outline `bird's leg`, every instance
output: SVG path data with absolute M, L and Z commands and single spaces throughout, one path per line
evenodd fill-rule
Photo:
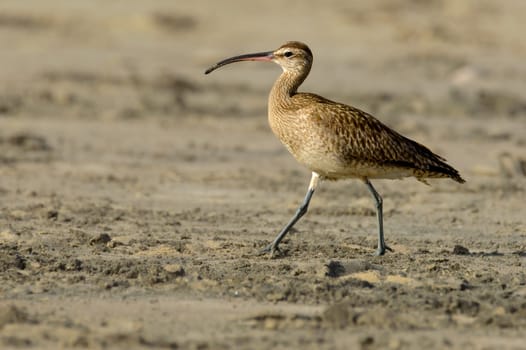
M 383 224 L 383 202 L 382 198 L 379 194 L 375 189 L 372 184 L 367 178 L 364 181 L 375 200 L 376 204 L 376 210 L 378 222 L 378 246 L 376 251 L 376 255 L 384 255 L 386 250 L 386 249 L 392 251 L 392 249 L 388 247 L 385 243 L 384 239 Z
M 274 241 L 262 250 L 260 252 L 261 254 L 270 252 L 272 257 L 276 251 L 279 251 L 278 246 L 281 241 L 298 220 L 307 212 L 310 201 L 319 182 L 320 176 L 316 172 L 312 172 L 312 175 L 306 196 L 294 215 L 288 223 L 275 238 Z

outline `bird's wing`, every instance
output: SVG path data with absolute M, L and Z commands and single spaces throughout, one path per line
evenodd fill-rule
M 441 166 L 445 165 L 443 158 L 435 154 L 426 147 L 403 136 L 390 128 L 368 113 L 356 108 L 343 104 L 331 101 L 314 94 L 300 94 L 300 98 L 310 100 L 310 104 L 304 104 L 304 110 L 301 114 L 308 115 L 318 127 L 318 133 L 319 137 L 331 138 L 326 141 L 336 146 L 337 152 L 342 156 L 351 160 L 371 161 L 377 163 L 386 163 L 414 168 L 427 168 L 431 165 L 436 166 Z

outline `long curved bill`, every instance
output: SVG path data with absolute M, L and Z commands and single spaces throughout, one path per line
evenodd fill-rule
M 264 52 L 248 54 L 241 55 L 228 58 L 217 63 L 205 71 L 205 74 L 208 74 L 217 69 L 225 65 L 236 62 L 243 61 L 271 61 L 274 57 L 272 50 L 267 52 Z

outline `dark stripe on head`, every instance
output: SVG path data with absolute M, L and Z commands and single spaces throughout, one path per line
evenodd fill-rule
M 300 49 L 305 51 L 306 52 L 312 57 L 313 55 L 310 49 L 306 44 L 296 41 L 291 41 L 282 45 L 280 48 L 286 47 L 290 47 Z

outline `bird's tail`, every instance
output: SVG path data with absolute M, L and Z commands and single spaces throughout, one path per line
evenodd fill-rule
M 418 174 L 421 171 L 417 171 L 417 174 L 414 175 L 420 181 L 427 183 L 423 180 L 426 178 L 450 178 L 455 181 L 459 183 L 464 183 L 466 182 L 461 176 L 459 172 L 454 168 L 443 162 L 441 162 L 437 165 L 428 165 L 425 170 L 423 169 L 421 170 L 422 174 Z

